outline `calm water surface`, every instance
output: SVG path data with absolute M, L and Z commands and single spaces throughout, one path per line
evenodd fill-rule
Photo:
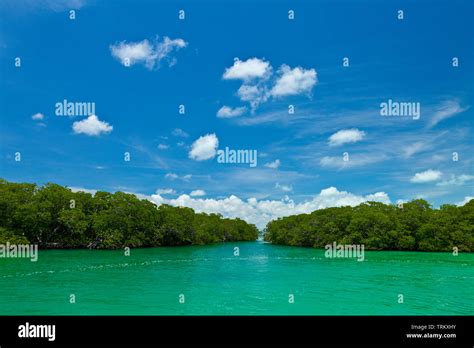
M 456 257 L 449 253 L 393 252 L 365 252 L 365 262 L 358 262 L 354 259 L 328 259 L 324 257 L 324 250 L 279 246 L 258 242 L 248 242 L 201 246 L 140 249 L 133 249 L 127 258 L 122 251 L 72 250 L 40 250 L 38 262 L 32 262 L 26 259 L 0 259 L 0 314 L 7 315 L 212 315 L 250 314 L 271 315 L 283 314 L 330 315 L 425 315 L 474 315 L 474 254 L 460 254 Z M 69 304 L 69 294 L 76 294 L 76 304 Z M 179 294 L 185 294 L 185 304 L 179 304 Z M 398 294 L 404 294 L 404 304 L 398 304 Z M 240 257 L 233 254 L 235 245 L 240 248 Z M 288 303 L 289 294 L 294 294 L 295 304 Z

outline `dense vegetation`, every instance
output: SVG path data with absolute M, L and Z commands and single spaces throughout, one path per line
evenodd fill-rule
M 195 213 L 192 209 L 162 205 L 158 207 L 150 201 L 138 199 L 135 195 L 118 192 L 114 193 L 98 192 L 93 195 L 83 192 L 73 192 L 69 189 L 56 184 L 47 184 L 41 187 L 34 184 L 22 183 L 11 183 L 0 179 L 0 245 L 8 242 L 17 244 L 30 243 L 37 244 L 41 247 L 70 248 L 107 248 L 169 246 L 204 244 L 219 242 L 256 240 L 258 233 L 257 227 L 239 219 L 227 219 L 217 214 Z
M 69 248 L 107 248 L 169 246 L 204 244 L 219 242 L 256 240 L 258 233 L 257 227 L 239 219 L 227 219 L 217 214 L 196 213 L 190 208 L 162 205 L 158 207 L 150 201 L 138 199 L 135 195 L 118 192 L 114 193 L 98 192 L 94 195 L 84 192 L 73 192 L 69 189 L 55 184 L 47 184 L 41 187 L 34 184 L 8 182 L 0 178 L 0 245 L 8 242 L 18 244 L 34 243 L 42 247 Z M 420 199 L 406 203 L 401 207 L 374 202 L 364 203 L 356 207 L 342 207 L 317 210 L 309 214 L 301 214 L 278 219 L 268 223 L 264 233 L 265 240 L 277 244 L 321 248 L 334 242 L 341 244 L 363 244 L 366 249 L 395 250 L 451 251 L 455 246 L 461 251 L 474 251 L 474 199 L 461 207 L 446 204 L 435 210 L 425 201 Z
M 355 207 L 344 207 L 321 209 L 308 214 L 290 216 L 269 222 L 265 231 L 265 239 L 275 244 L 321 248 L 335 241 L 340 244 L 363 244 L 366 249 L 385 250 L 453 251 L 453 247 L 457 247 L 459 251 L 474 251 L 474 199 L 461 207 L 450 205 L 444 205 L 437 209 L 432 209 L 426 201 L 420 199 L 405 203 L 401 207 L 374 202 L 364 203 Z

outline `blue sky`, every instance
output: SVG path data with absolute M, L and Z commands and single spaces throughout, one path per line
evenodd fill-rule
M 474 31 L 470 15 L 474 8 L 471 1 L 385 1 L 320 1 L 262 2 L 142 1 L 95 1 L 80 0 L 6 1 L 0 5 L 1 123 L 0 176 L 10 181 L 43 183 L 52 182 L 78 189 L 132 192 L 159 203 L 191 206 L 199 211 L 219 212 L 226 216 L 239 216 L 262 226 L 271 218 L 335 205 L 356 204 L 368 199 L 394 203 L 421 197 L 436 206 L 445 203 L 459 203 L 474 195 L 473 148 L 473 93 Z M 259 163 L 254 169 L 247 164 L 218 163 L 215 149 L 257 150 Z M 384 117 L 380 113 L 380 104 L 389 100 L 419 104 L 421 117 L 401 116 Z M 95 103 L 95 115 L 56 116 L 55 103 L 64 101 Z M 178 19 L 179 10 L 185 10 L 185 20 Z M 294 115 L 287 112 L 289 104 L 295 107 Z M 294 19 L 289 21 L 288 10 L 294 10 Z M 185 105 L 185 115 L 179 113 L 179 105 Z M 15 152 L 21 152 L 21 161 L 15 161 Z M 124 161 L 124 152 L 130 152 L 130 161 Z M 75 10 L 75 20 L 69 19 L 71 9 Z M 15 57 L 21 58 L 21 66 L 15 66 Z M 343 57 L 349 58 L 349 66 L 343 66 Z M 458 67 L 453 66 L 453 56 L 459 59 Z M 458 153 L 458 161 L 453 161 L 453 151 Z M 343 161 L 343 153 L 348 152 L 349 160 Z M 396 18 L 403 9 L 403 20 Z

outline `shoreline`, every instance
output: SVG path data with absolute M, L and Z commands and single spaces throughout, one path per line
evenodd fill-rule
M 317 248 L 306 246 L 289 245 L 281 244 L 276 244 L 266 241 L 257 240 L 253 241 L 243 240 L 245 241 L 225 241 L 206 244 L 175 245 L 155 246 L 149 246 L 129 247 L 125 246 L 122 248 L 93 248 L 81 247 L 73 248 L 69 247 L 59 248 L 48 248 L 38 247 L 38 251 L 50 250 L 59 251 L 68 250 L 73 251 L 78 250 L 101 251 L 124 251 L 127 247 L 131 250 L 152 249 L 172 249 L 179 248 L 198 247 L 217 246 L 225 244 L 231 244 L 242 243 L 251 244 L 255 243 L 268 245 L 276 247 L 282 247 L 299 248 L 307 250 L 311 249 L 314 250 L 319 250 L 325 252 L 326 248 Z M 435 253 L 442 253 L 444 254 L 453 253 L 453 251 L 439 250 L 409 250 L 387 249 L 365 249 L 366 252 L 390 252 Z M 474 252 L 459 250 L 458 254 L 474 254 Z

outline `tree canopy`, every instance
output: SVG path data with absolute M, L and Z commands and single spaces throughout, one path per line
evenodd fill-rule
M 460 207 L 453 205 L 443 205 L 438 209 L 432 209 L 429 203 L 422 199 L 418 199 L 404 204 L 400 207 L 376 202 L 367 202 L 355 207 L 346 206 L 317 210 L 309 214 L 303 214 L 286 217 L 271 221 L 267 224 L 264 234 L 264 239 L 275 244 L 321 248 L 336 241 L 341 244 L 363 244 L 366 249 L 383 250 L 452 251 L 455 246 L 461 251 L 474 251 L 474 199 Z
M 240 219 L 227 219 L 218 214 L 197 213 L 191 208 L 162 205 L 158 206 L 147 200 L 141 200 L 134 195 L 121 192 L 110 193 L 99 191 L 93 195 L 82 191 L 72 192 L 69 188 L 50 183 L 43 186 L 26 183 L 13 183 L 0 179 L 0 245 L 8 242 L 16 244 L 34 243 L 44 248 L 104 248 L 174 246 L 236 241 L 248 241 L 257 239 L 258 231 L 255 226 Z M 277 244 L 321 248 L 336 241 L 341 244 L 364 244 L 366 249 L 385 250 L 450 251 L 456 246 L 460 251 L 474 251 L 474 199 L 460 207 L 453 205 L 444 205 L 434 210 L 426 200 L 418 199 L 404 203 L 402 207 L 375 202 L 367 202 L 355 207 L 350 206 L 321 209 L 308 214 L 295 215 L 269 221 L 264 232 L 264 240 Z
M 110 193 L 98 191 L 94 195 L 84 192 L 72 192 L 69 188 L 50 183 L 43 186 L 26 183 L 13 183 L 0 179 L 0 244 L 8 242 L 17 244 L 34 243 L 40 247 L 61 248 L 99 248 L 110 249 L 127 247 L 141 247 L 174 246 L 236 241 L 248 241 L 257 239 L 258 231 L 256 227 L 240 219 L 227 219 L 218 214 L 195 213 L 193 209 L 166 205 L 157 206 L 148 200 L 140 200 L 134 195 L 121 192 Z

